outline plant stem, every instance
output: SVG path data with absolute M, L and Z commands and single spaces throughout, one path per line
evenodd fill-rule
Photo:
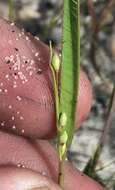
M 59 164 L 59 172 L 58 179 L 58 183 L 62 189 L 63 190 L 64 190 L 64 160 L 66 159 L 64 159 L 61 161 L 60 159 Z
M 56 72 L 54 66 L 53 68 L 53 63 L 52 59 L 53 57 L 53 53 L 51 45 L 51 42 L 50 44 L 50 68 L 52 73 L 54 88 L 55 105 L 56 116 L 56 120 L 57 136 L 57 146 L 59 158 L 59 168 L 58 179 L 58 183 L 60 186 L 62 190 L 64 189 L 64 163 L 66 155 L 66 151 L 65 150 L 63 155 L 63 152 L 61 155 L 61 152 L 63 149 L 64 144 L 65 146 L 64 141 L 62 143 L 63 138 L 62 140 L 61 138 L 63 134 L 63 127 L 60 123 L 59 118 L 60 113 L 59 110 L 59 97 L 58 80 L 59 80 L 58 76 L 59 74 L 57 70 Z
M 9 0 L 9 17 L 10 21 L 14 21 L 14 13 L 13 0 Z
M 56 118 L 56 127 L 58 128 L 59 113 L 59 101 L 58 86 L 58 81 L 55 79 L 58 77 L 55 77 L 59 74 L 57 72 L 56 74 L 52 65 L 52 61 L 53 53 L 51 42 L 50 43 L 50 68 L 52 73 L 54 88 L 54 92 L 55 104 Z
M 61 188 L 64 189 L 64 163 L 66 156 L 67 149 L 70 145 L 72 141 L 73 136 L 75 127 L 75 119 L 76 105 L 78 97 L 79 84 L 80 62 L 80 0 L 64 0 L 63 17 L 63 27 L 62 48 L 61 69 L 61 85 L 60 94 L 59 92 L 58 85 L 58 81 L 59 67 L 57 66 L 60 61 L 59 60 L 55 55 L 55 54 L 52 50 L 51 43 L 50 46 L 50 51 L 51 55 L 50 60 L 50 67 L 52 72 L 54 87 L 55 106 L 56 116 L 56 123 L 58 140 L 57 145 L 58 152 L 59 158 L 59 169 L 58 182 Z

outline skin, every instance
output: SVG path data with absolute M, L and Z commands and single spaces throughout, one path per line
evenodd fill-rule
M 52 137 L 56 134 L 53 90 L 51 73 L 49 67 L 49 48 L 41 42 L 33 38 L 32 36 L 21 31 L 12 24 L 0 19 L 0 96 L 0 152 L 1 150 L 0 159 L 0 187 L 4 190 L 23 190 L 41 187 L 48 189 L 57 190 L 61 188 L 57 185 L 58 165 L 58 158 L 56 152 L 52 146 L 44 139 L 48 139 Z M 66 161 L 64 169 L 65 173 L 64 188 L 67 190 L 90 190 L 99 190 L 103 189 L 99 184 L 76 169 L 71 164 Z M 81 70 L 78 106 L 76 113 L 78 117 L 76 121 L 76 127 L 78 128 L 86 117 L 87 117 L 91 107 L 92 91 L 90 83 L 85 74 Z

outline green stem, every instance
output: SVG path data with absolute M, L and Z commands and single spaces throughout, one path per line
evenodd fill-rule
M 14 21 L 14 11 L 13 0 L 9 0 L 9 17 L 10 21 Z
M 64 159 L 61 161 L 59 161 L 59 172 L 58 179 L 58 183 L 60 186 L 62 190 L 64 190 Z
M 50 43 L 50 67 L 52 74 L 53 78 L 54 90 L 55 104 L 56 116 L 56 121 L 57 125 L 56 126 L 58 127 L 59 111 L 59 101 L 58 86 L 58 80 L 57 82 L 56 77 L 58 74 L 57 72 L 56 74 L 52 65 L 52 60 L 53 54 L 51 42 Z
M 64 171 L 63 173 L 64 169 L 64 162 L 66 154 L 66 152 L 64 155 L 62 159 L 60 159 L 60 147 L 64 145 L 61 145 L 61 141 L 60 136 L 61 138 L 60 129 L 63 126 L 60 126 L 59 119 L 59 98 L 58 79 L 59 79 L 58 76 L 59 73 L 56 71 L 54 69 L 52 65 L 52 59 L 53 55 L 51 43 L 50 44 L 50 68 L 52 73 L 54 88 L 55 105 L 56 116 L 56 120 L 57 136 L 57 146 L 59 158 L 59 170 L 58 179 L 58 183 L 60 186 L 62 190 L 64 189 Z
M 55 104 L 56 118 L 56 125 L 57 129 L 58 141 L 57 145 L 59 157 L 59 171 L 58 182 L 61 188 L 64 189 L 64 163 L 66 156 L 67 149 L 70 145 L 72 141 L 74 130 L 75 118 L 76 104 L 76 100 L 78 97 L 79 80 L 80 66 L 80 0 L 64 0 L 64 5 L 63 26 L 62 50 L 61 71 L 61 91 L 59 95 L 58 84 L 58 77 L 59 67 L 58 70 L 55 61 L 51 58 L 54 58 L 53 55 L 51 44 L 50 45 L 50 51 L 51 55 L 50 60 L 50 67 L 52 72 L 54 87 Z

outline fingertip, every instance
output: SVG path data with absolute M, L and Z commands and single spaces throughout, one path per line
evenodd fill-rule
M 40 188 L 46 188 L 52 190 L 60 190 L 60 187 L 49 178 L 38 173 L 34 172 L 33 171 L 22 168 L 21 169 L 19 168 L 6 166 L 2 167 L 1 165 L 0 170 L 0 188 L 3 190 L 29 190 L 36 189 L 36 190 Z
M 0 62 L 1 68 L 0 72 L 1 76 L 0 81 L 0 126 L 2 130 L 20 135 L 27 137 L 34 138 L 32 139 L 39 138 L 45 139 L 52 138 L 56 134 L 55 115 L 54 96 L 53 92 L 53 88 L 50 74 L 49 63 L 49 56 L 50 58 L 48 47 L 41 42 L 34 39 L 31 35 L 29 36 L 23 31 L 18 29 L 14 24 L 10 25 L 5 20 L 0 19 L 0 23 L 1 27 L 0 32 L 2 37 L 0 47 L 2 50 L 0 53 Z M 92 91 L 90 83 L 86 76 L 84 72 L 81 71 L 80 78 L 78 105 L 76 113 L 76 124 L 78 128 L 83 121 L 88 115 L 91 107 Z M 10 64 L 6 64 L 6 57 L 10 59 Z M 39 68 L 43 72 L 38 75 L 37 71 Z
M 84 73 L 86 72 L 81 71 L 80 74 L 79 90 L 78 101 L 76 115 L 76 127 L 79 128 L 81 124 L 88 116 L 91 108 L 92 102 L 92 87 L 90 82 L 86 74 Z
M 99 183 L 95 181 L 91 178 L 87 176 L 78 170 L 73 167 L 71 163 L 67 162 L 65 164 L 65 187 L 69 188 L 68 189 L 68 190 L 72 189 L 71 190 L 75 189 L 76 186 L 79 190 L 104 190 L 104 189 Z
M 56 130 L 55 125 L 55 117 L 54 108 L 53 93 L 52 84 L 49 75 L 50 71 L 49 66 L 49 50 L 47 46 L 38 40 L 36 40 L 33 36 L 29 35 L 23 30 L 18 29 L 15 24 L 11 24 L 0 18 L 0 36 L 2 36 L 0 46 L 1 51 L 0 52 L 0 68 L 1 66 L 0 75 L 0 126 L 2 130 L 24 136 L 34 138 L 48 138 L 52 136 Z
M 58 157 L 55 151 L 51 145 L 46 141 L 42 140 L 38 141 L 40 140 L 30 142 L 30 141 L 21 137 L 17 137 L 9 134 L 1 133 L 0 138 L 0 146 L 1 144 L 0 151 L 1 149 L 0 165 L 8 166 L 9 164 L 16 167 L 10 171 L 8 167 L 5 171 L 0 168 L 0 188 L 3 181 L 2 179 L 1 181 L 1 176 L 5 178 L 6 182 L 7 181 L 6 177 L 8 177 L 9 182 L 7 183 L 11 182 L 10 178 L 15 179 L 17 180 L 17 176 L 21 175 L 21 179 L 26 180 L 23 182 L 27 183 L 26 182 L 31 176 L 29 178 L 30 172 L 26 174 L 25 172 L 24 167 L 29 171 L 31 170 L 34 171 L 47 178 L 44 179 L 48 179 L 50 178 L 57 183 L 59 166 Z M 65 179 L 65 189 L 68 190 L 74 190 L 76 186 L 79 190 L 85 189 L 86 190 L 102 190 L 103 188 L 102 186 L 76 169 L 70 164 L 66 161 L 64 169 L 65 176 L 64 181 Z M 22 173 L 18 173 L 22 171 Z M 32 176 L 32 180 L 33 182 L 33 178 Z M 7 189 L 2 189 L 5 190 Z M 13 190 L 15 189 L 10 189 Z

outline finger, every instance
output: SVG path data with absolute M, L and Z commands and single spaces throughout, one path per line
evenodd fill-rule
M 16 137 L 16 136 L 1 132 L 0 133 L 0 165 L 16 166 L 20 168 L 25 168 L 31 169 L 38 172 L 38 170 L 40 174 L 45 175 L 51 177 L 56 181 L 57 178 L 55 166 L 56 165 L 58 164 L 58 159 L 56 163 L 55 162 L 56 158 L 56 154 L 51 154 L 51 151 L 48 150 L 51 149 L 51 148 L 47 142 L 45 141 L 39 141 L 39 143 L 34 142 L 30 142 L 30 141 L 21 137 Z M 44 146 L 42 146 L 42 143 L 44 143 Z
M 0 167 L 0 188 L 3 190 L 61 190 L 57 184 L 55 183 L 50 179 L 37 173 L 30 170 L 25 169 L 21 169 L 13 167 Z
M 0 34 L 1 38 L 0 49 L 0 67 L 1 65 L 0 73 L 0 82 L 1 88 L 0 92 L 1 100 L 0 106 L 1 114 L 0 113 L 1 127 L 5 125 L 5 129 L 13 131 L 21 135 L 23 131 L 26 136 L 34 136 L 41 137 L 46 136 L 54 131 L 54 121 L 55 117 L 54 110 L 51 80 L 49 78 L 49 66 L 48 68 L 49 60 L 49 54 L 48 49 L 43 43 L 39 42 L 33 38 L 31 42 L 31 36 L 27 36 L 23 31 L 18 30 L 15 26 L 11 25 L 4 20 L 0 20 Z
M 44 175 L 52 179 L 56 182 L 57 182 L 58 168 L 58 161 L 56 153 L 51 145 L 46 142 L 48 141 L 41 140 L 37 141 L 33 141 L 31 142 L 21 137 L 18 137 L 1 132 L 0 135 L 0 148 L 1 152 L 0 157 L 0 165 L 13 166 L 24 168 L 24 167 L 40 173 L 42 175 Z M 84 175 L 80 172 L 72 167 L 69 163 L 65 163 L 65 167 L 64 171 L 65 175 L 65 189 L 68 190 L 74 190 L 76 186 L 79 190 L 85 189 L 86 190 L 102 190 L 103 188 L 97 183 L 90 178 Z
M 21 31 L 11 24 L 11 25 L 5 21 L 0 19 L 0 37 L 1 35 L 0 52 L 0 125 L 2 130 L 9 131 L 16 134 L 34 138 L 48 138 L 54 135 L 56 131 L 55 122 L 55 118 L 53 90 L 50 71 L 49 66 L 49 51 L 47 47 L 41 42 L 36 40 L 22 31 Z M 77 120 L 78 120 L 77 126 L 79 126 L 84 117 L 88 114 L 91 103 L 91 87 L 88 80 L 82 71 L 80 77 L 81 78 L 80 83 L 79 101 L 77 114 L 78 116 Z
M 67 190 L 74 190 L 76 186 L 76 190 L 77 190 L 78 187 L 78 190 L 104 190 L 104 188 L 102 186 L 92 179 L 85 175 L 81 172 L 74 168 L 70 163 L 66 163 L 65 166 L 65 187 L 67 187 Z
M 92 88 L 90 83 L 86 75 L 83 71 L 81 71 L 80 76 L 79 89 L 78 102 L 76 114 L 76 126 L 77 128 L 80 127 L 80 126 L 84 120 L 88 117 L 91 107 L 92 103 Z

